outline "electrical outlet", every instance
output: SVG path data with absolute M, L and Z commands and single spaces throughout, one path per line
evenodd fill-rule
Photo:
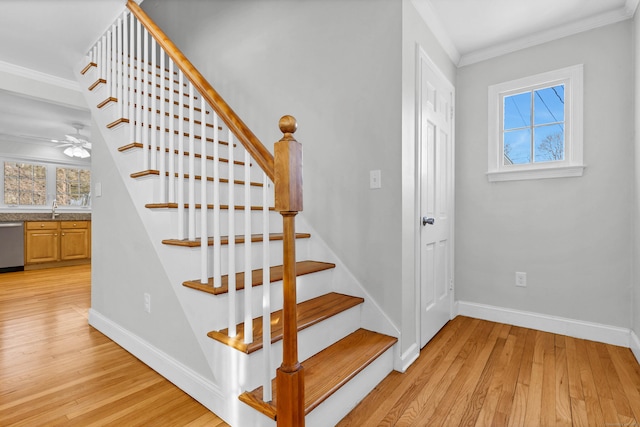
M 527 285 L 527 276 L 526 272 L 516 272 L 516 283 L 515 283 L 517 287 L 526 287 Z
M 149 293 L 144 293 L 144 309 L 146 313 L 150 313 L 151 311 L 151 298 Z

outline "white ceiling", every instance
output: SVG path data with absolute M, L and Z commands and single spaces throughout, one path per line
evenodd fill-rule
M 529 46 L 632 17 L 640 0 L 411 0 L 455 63 L 461 66 Z M 123 9 L 127 0 L 0 0 L 0 71 L 31 77 L 67 88 L 77 87 L 73 73 L 73 69 L 93 43 Z M 6 143 L 38 145 L 43 143 L 43 138 L 63 139 L 64 135 L 73 131 L 72 123 L 81 123 L 85 126 L 84 135 L 90 135 L 88 111 L 25 97 L 0 89 L 0 150 Z M 26 138 L 19 135 L 29 135 L 35 138 Z
M 638 0 L 412 0 L 415 6 L 447 51 L 452 60 L 460 66 L 466 65 L 496 56 L 573 34 L 624 20 L 633 17 L 638 5 Z

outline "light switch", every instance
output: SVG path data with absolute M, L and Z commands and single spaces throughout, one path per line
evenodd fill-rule
M 382 187 L 381 182 L 381 171 L 379 170 L 374 170 L 370 171 L 370 189 L 379 189 Z
M 97 182 L 95 186 L 95 197 L 101 197 L 102 195 L 102 186 L 100 182 Z

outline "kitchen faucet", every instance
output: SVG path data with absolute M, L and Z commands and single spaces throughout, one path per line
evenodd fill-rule
M 54 220 L 58 215 L 59 217 L 59 213 L 56 213 L 56 209 L 58 208 L 57 202 L 54 198 L 52 205 L 52 214 L 51 219 Z

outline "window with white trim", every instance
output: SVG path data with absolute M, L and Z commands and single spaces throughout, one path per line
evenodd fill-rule
M 34 210 L 49 209 L 54 199 L 61 210 L 89 209 L 91 205 L 91 174 L 90 169 L 66 164 L 59 164 L 48 162 L 34 162 L 0 157 L 0 164 L 2 168 L 0 175 L 0 186 L 3 190 L 3 197 L 0 197 L 0 209 L 25 209 Z
M 583 172 L 582 111 L 583 65 L 577 65 L 495 85 L 489 87 L 488 179 L 492 182 L 499 181 L 581 176 Z

